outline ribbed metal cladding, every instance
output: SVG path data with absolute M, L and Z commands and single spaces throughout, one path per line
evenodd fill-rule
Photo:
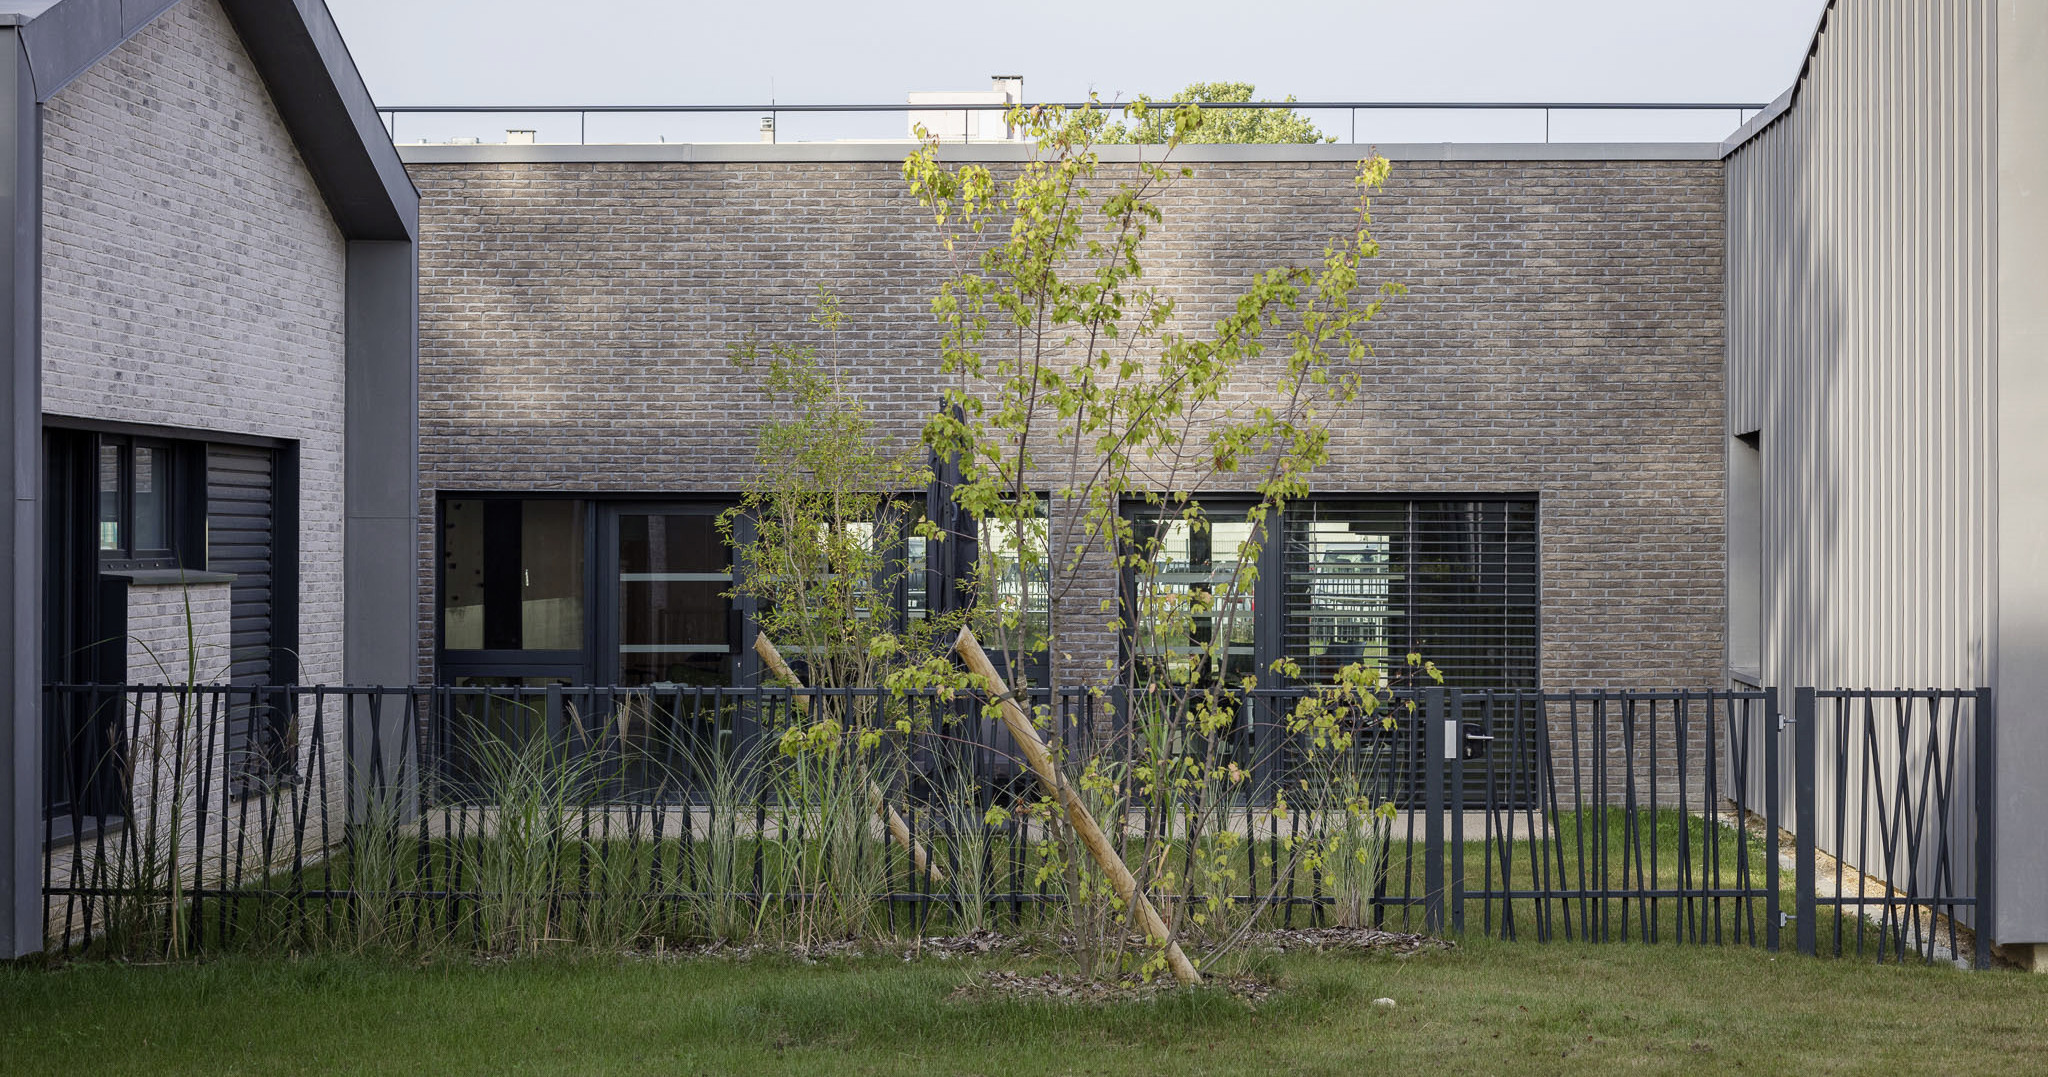
M 1728 158 L 1728 381 L 1730 434 L 1762 431 L 1764 674 L 1774 684 L 1967 687 L 1985 681 L 1992 619 L 1994 375 L 1995 13 L 1989 0 L 1854 0 L 1833 6 L 1789 110 Z
M 1965 688 L 1988 682 L 1995 621 L 1995 385 L 1996 11 L 1991 0 L 1842 0 L 1832 5 L 1788 110 L 1726 158 L 1729 434 L 1761 433 L 1762 677 L 1772 685 Z M 1873 836 L 1855 805 L 1882 773 L 1925 763 L 1926 751 L 1883 738 L 1873 761 L 1834 766 L 1840 748 L 1861 760 L 1868 743 L 1836 745 L 1831 723 L 1822 723 L 1818 806 L 1821 846 L 1853 860 Z M 1971 793 L 1964 773 L 1954 819 L 1960 829 Z

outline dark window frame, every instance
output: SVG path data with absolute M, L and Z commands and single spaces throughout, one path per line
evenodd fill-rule
M 434 517 L 434 586 L 433 641 L 436 682 L 451 685 L 462 678 L 547 678 L 567 684 L 591 682 L 595 674 L 594 663 L 597 653 L 596 612 L 592 605 L 601 588 L 595 554 L 602 498 L 578 493 L 488 491 L 468 493 L 442 491 L 437 494 Z M 582 525 L 584 549 L 581 587 L 584 603 L 581 647 L 574 649 L 452 649 L 447 646 L 446 603 L 449 591 L 447 540 L 450 504 L 459 501 L 496 502 L 567 501 L 585 504 Z
M 180 568 L 198 570 L 204 567 L 205 461 L 204 442 L 171 436 L 92 431 L 90 455 L 94 468 L 92 511 L 95 550 L 102 570 L 131 571 Z M 136 453 L 139 448 L 159 454 L 163 504 L 162 546 L 140 547 L 136 546 Z M 114 523 L 119 537 L 114 547 L 107 548 L 99 530 L 105 525 L 100 502 L 101 461 L 108 450 L 116 452 L 117 505 Z
M 1315 504 L 1379 503 L 1406 506 L 1406 542 L 1423 532 L 1417 511 L 1423 506 L 1472 505 L 1498 506 L 1527 505 L 1531 514 L 1529 638 L 1531 648 L 1524 682 L 1506 686 L 1533 689 L 1540 686 L 1542 665 L 1542 500 L 1539 494 L 1482 492 L 1356 493 L 1331 492 L 1298 499 L 1266 520 L 1252 599 L 1254 606 L 1254 670 L 1262 687 L 1283 683 L 1272 675 L 1272 663 L 1288 655 L 1290 575 L 1288 561 L 1289 528 L 1301 506 Z M 1126 627 L 1119 634 L 1120 656 L 1129 671 L 1139 625 L 1135 566 L 1127 566 L 1120 575 L 1121 612 Z M 1414 645 L 1419 618 L 1412 588 L 1421 571 L 1412 559 L 1401 566 L 1408 601 L 1403 613 L 1402 647 Z M 1256 498 L 1241 493 L 1194 498 L 1211 514 L 1238 513 L 1256 504 Z M 1127 521 L 1158 507 L 1128 498 L 1122 510 Z M 1434 662 L 1425 640 L 1418 653 Z
M 265 436 L 48 414 L 42 417 L 46 480 L 56 479 L 54 454 L 64 454 L 74 461 L 63 480 L 65 504 L 45 504 L 45 541 L 70 545 L 59 566 L 45 565 L 46 593 L 68 610 L 63 625 L 45 625 L 45 679 L 52 683 L 120 685 L 125 682 L 125 597 L 129 574 L 156 570 L 209 571 L 208 450 L 215 445 L 267 449 L 275 453 L 272 623 L 273 681 L 295 681 L 299 628 L 299 442 Z M 142 550 L 146 557 L 133 557 L 132 446 L 139 443 L 166 451 L 165 536 L 168 550 Z M 89 804 L 53 804 L 46 789 L 47 841 L 70 841 L 100 826 L 124 822 L 126 790 L 108 786 Z M 102 444 L 126 445 L 121 492 L 122 547 L 113 551 L 99 550 L 98 459 Z M 86 647 L 67 649 L 66 637 L 97 641 Z

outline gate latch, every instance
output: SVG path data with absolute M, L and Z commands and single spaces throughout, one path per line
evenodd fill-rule
M 1462 722 L 1459 727 L 1460 741 L 1460 757 L 1465 760 L 1476 760 L 1485 758 L 1490 743 L 1496 738 L 1486 731 L 1486 726 L 1479 722 Z

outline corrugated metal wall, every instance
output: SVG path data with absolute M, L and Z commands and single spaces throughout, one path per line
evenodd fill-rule
M 1990 0 L 1842 0 L 1832 8 L 1790 110 L 1728 158 L 1729 433 L 1763 432 L 1764 676 L 1774 683 L 1871 686 L 1976 685 L 1986 678 L 1992 615 L 1994 379 L 1995 13 Z
M 1837 0 L 1831 7 L 1788 111 L 1727 157 L 1729 434 L 1762 431 L 1762 676 L 1770 685 L 1960 687 L 1987 683 L 1993 654 L 1995 558 L 1996 11 L 1991 0 Z M 1824 726 L 1821 776 L 1822 833 L 1832 838 L 1836 821 L 1827 806 L 1840 786 L 1853 798 L 1868 776 L 1834 774 Z M 1850 819 L 1844 847 L 1857 848 L 1856 820 Z

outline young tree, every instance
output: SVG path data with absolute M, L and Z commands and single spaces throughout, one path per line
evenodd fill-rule
M 859 688 L 880 686 L 907 634 L 924 627 L 897 623 L 890 596 L 909 569 L 900 552 L 906 531 L 915 524 L 891 494 L 923 487 L 930 479 L 916 444 L 890 444 L 878 435 L 858 396 L 844 391 L 816 346 L 749 341 L 733 349 L 734 363 L 756 374 L 777 412 L 758 432 L 755 475 L 738 506 L 721 517 L 721 526 L 742 567 L 733 597 L 753 600 L 757 628 L 802 671 L 806 684 L 815 688 Z M 833 340 L 845 319 L 835 296 L 821 288 L 811 322 Z M 751 524 L 752 538 L 741 541 L 740 521 Z
M 1193 172 L 1149 161 L 1106 176 L 1095 148 L 1111 131 L 1107 115 L 1094 107 L 1018 109 L 1010 118 L 1037 148 L 1036 156 L 1004 180 L 982 164 L 946 165 L 934 140 L 905 161 L 904 174 L 960 265 L 933 304 L 944 328 L 945 404 L 925 426 L 933 451 L 961 462 L 955 499 L 992 534 L 1021 536 L 1003 547 L 1011 563 L 984 560 L 981 594 L 999 593 L 1005 578 L 1045 578 L 1048 600 L 1028 627 L 1007 604 L 980 611 L 973 625 L 1011 672 L 1039 664 L 1054 690 L 1076 682 L 1084 640 L 1105 630 L 1125 640 L 1092 681 L 1129 687 L 1122 748 L 1053 762 L 1040 773 L 1102 868 L 1092 875 L 1068 836 L 1063 870 L 1078 922 L 1094 907 L 1105 926 L 1126 915 L 1150 922 L 1151 897 L 1173 911 L 1172 934 L 1202 928 L 1234 884 L 1220 817 L 1249 773 L 1228 748 L 1243 723 L 1243 695 L 1265 672 L 1232 663 L 1232 642 L 1243 636 L 1266 527 L 1329 457 L 1330 415 L 1358 398 L 1368 351 L 1361 332 L 1399 285 L 1366 286 L 1362 270 L 1380 251 L 1370 232 L 1369 197 L 1389 173 L 1383 157 L 1359 162 L 1357 225 L 1329 241 L 1316 261 L 1254 273 L 1226 316 L 1209 326 L 1189 327 L 1145 271 L 1147 242 L 1164 220 L 1160 196 Z M 1228 530 L 1229 567 L 1194 586 L 1169 558 L 1193 536 L 1223 537 L 1198 495 L 1218 488 L 1250 492 L 1252 504 Z M 1183 102 L 1161 116 L 1142 102 L 1126 110 L 1141 134 L 1159 133 L 1169 150 L 1211 129 L 1212 114 Z M 1128 811 L 1144 807 L 1144 850 L 1183 849 L 1184 856 L 1143 859 L 1130 874 L 1099 850 L 1096 831 L 1122 832 Z M 1090 615 L 1071 600 L 1100 592 L 1104 577 L 1126 579 L 1131 602 L 1104 598 Z M 970 683 L 937 659 L 899 679 L 899 683 Z M 1078 789 L 1107 825 L 1075 817 Z M 1042 728 L 1054 724 L 1057 697 L 1031 715 Z M 1353 671 L 1378 689 L 1378 673 Z

